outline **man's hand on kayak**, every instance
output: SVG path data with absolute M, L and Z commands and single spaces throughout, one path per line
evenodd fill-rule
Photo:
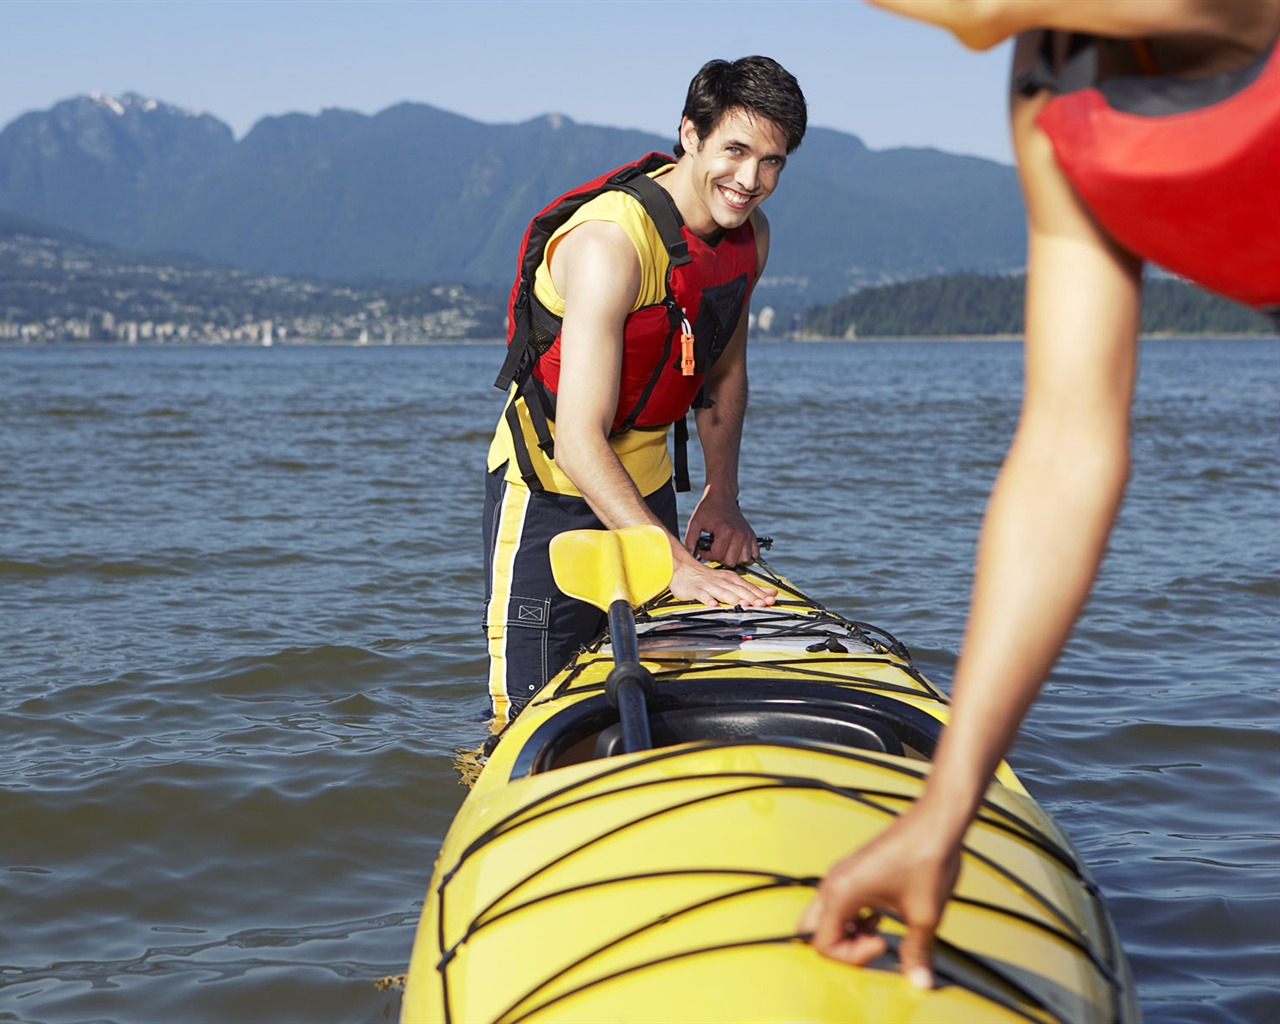
M 726 566 L 752 563 L 759 555 L 755 534 L 739 510 L 736 501 L 708 488 L 689 519 L 683 546 L 672 537 L 674 570 L 670 590 L 674 597 L 687 600 L 696 600 L 710 607 L 725 606 L 763 607 L 774 604 L 777 594 L 776 588 L 759 586 L 728 570 L 709 567 L 696 557 L 698 541 L 704 532 L 712 535 L 711 547 L 703 555 Z
M 697 543 L 704 533 L 711 536 L 711 547 L 702 553 L 709 559 L 727 566 L 749 565 L 759 557 L 759 548 L 755 532 L 742 514 L 735 499 L 723 491 L 717 491 L 708 487 L 689 518 L 684 539 L 685 547 L 697 556 Z
M 933 981 L 931 952 L 934 934 L 959 873 L 960 847 L 943 840 L 928 814 L 917 803 L 875 839 L 835 864 L 827 874 L 801 920 L 800 931 L 812 934 L 811 943 L 822 955 L 854 965 L 864 965 L 884 953 L 888 946 L 878 930 L 880 912 L 893 912 L 903 921 L 907 929 L 898 949 L 902 971 L 916 988 L 931 989 Z
M 723 606 L 763 607 L 774 604 L 777 594 L 776 588 L 756 585 L 731 570 L 710 567 L 697 559 L 672 535 L 673 576 L 670 585 L 671 594 L 678 599 L 698 601 L 709 607 Z

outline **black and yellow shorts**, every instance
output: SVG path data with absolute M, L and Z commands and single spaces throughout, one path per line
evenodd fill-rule
M 511 718 L 570 657 L 603 630 L 607 617 L 598 608 L 566 596 L 554 585 L 548 554 L 551 537 L 568 530 L 605 528 L 582 497 L 532 490 L 520 483 L 507 481 L 504 466 L 487 474 L 484 516 L 486 594 L 484 624 L 490 657 L 488 690 L 495 718 Z M 674 486 L 669 482 L 644 500 L 673 534 L 678 529 Z

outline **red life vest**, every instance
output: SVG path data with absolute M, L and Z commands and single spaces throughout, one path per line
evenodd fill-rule
M 494 386 L 506 390 L 514 380 L 527 406 L 542 450 L 554 454 L 547 420 L 553 420 L 559 376 L 561 321 L 535 297 L 533 279 L 552 234 L 588 201 L 611 189 L 625 192 L 639 201 L 657 229 L 669 259 L 664 300 L 634 311 L 626 318 L 618 405 L 612 427 L 614 435 L 633 429 L 662 429 L 677 424 L 677 486 L 687 490 L 684 415 L 698 403 L 705 375 L 730 340 L 744 311 L 758 269 L 754 230 L 750 222 L 724 233 L 714 245 L 689 232 L 670 197 L 648 174 L 674 161 L 667 155 L 653 152 L 641 160 L 609 172 L 560 196 L 531 221 L 521 246 L 519 275 L 512 289 L 508 310 L 508 354 Z M 541 487 L 525 447 L 514 402 L 508 404 L 507 418 L 523 480 L 534 490 Z M 687 360 L 681 335 L 692 335 L 692 360 Z
M 1240 70 L 1203 79 L 1128 76 L 1096 81 L 1096 39 L 1072 36 L 1067 61 L 1059 75 L 1048 68 L 1048 32 L 1038 65 L 1017 84 L 1026 94 L 1046 85 L 1060 93 L 1045 104 L 1036 121 L 1052 141 L 1057 161 L 1080 197 L 1107 232 L 1129 251 L 1224 296 L 1269 312 L 1280 305 L 1280 46 L 1273 47 Z

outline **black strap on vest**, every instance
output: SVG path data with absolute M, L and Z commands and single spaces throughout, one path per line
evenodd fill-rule
M 654 223 L 668 256 L 671 269 L 691 262 L 687 243 L 682 233 L 683 221 L 670 195 L 638 165 L 632 165 L 609 179 L 609 186 L 630 194 L 640 203 Z
M 676 491 L 688 492 L 691 488 L 688 463 L 688 449 L 689 431 L 686 417 L 681 417 L 674 425 L 674 481 Z
M 540 449 L 553 459 L 554 444 L 549 425 L 555 416 L 555 397 L 532 377 L 532 368 L 545 349 L 530 339 L 537 325 L 544 335 L 558 333 L 560 321 L 533 296 L 533 278 L 551 234 L 597 192 L 572 197 L 561 207 L 538 216 L 539 238 L 530 240 L 521 270 L 521 280 L 512 315 L 521 323 L 513 326 L 514 335 L 495 385 L 504 391 L 515 381 L 518 397 L 524 400 Z M 611 437 L 632 429 L 671 356 L 671 346 L 682 325 L 683 313 L 675 300 L 670 278 L 674 269 L 691 261 L 687 242 L 682 233 L 683 221 L 670 195 L 648 175 L 662 163 L 648 160 L 624 168 L 606 180 L 601 191 L 620 190 L 636 199 L 653 222 L 669 259 L 664 304 L 668 311 L 669 326 L 665 352 L 637 402 Z M 532 492 L 544 489 L 532 462 L 513 398 L 504 414 L 522 479 Z M 690 490 L 687 449 L 688 428 L 683 416 L 675 425 L 675 482 L 678 490 Z

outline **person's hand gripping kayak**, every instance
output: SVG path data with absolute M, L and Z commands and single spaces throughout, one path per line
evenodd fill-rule
M 836 863 L 827 873 L 801 919 L 800 927 L 818 953 L 860 967 L 885 954 L 889 945 L 879 931 L 882 913 L 895 915 L 906 928 L 897 950 L 902 971 L 914 987 L 927 990 L 933 987 L 932 945 L 943 909 L 959 875 L 960 841 L 952 842 L 923 801 L 912 806 L 875 839 Z

